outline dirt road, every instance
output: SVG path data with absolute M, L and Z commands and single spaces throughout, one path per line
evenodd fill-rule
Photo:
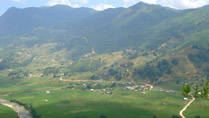
M 195 100 L 195 99 L 191 94 L 192 100 L 180 111 L 179 115 L 183 118 L 187 118 L 183 115 L 183 113 Z

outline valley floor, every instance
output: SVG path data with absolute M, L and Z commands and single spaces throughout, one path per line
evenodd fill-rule
M 14 112 L 16 111 L 14 111 L 8 107 L 6 106 L 4 106 L 0 104 L 0 118 L 17 118 L 17 114 Z
M 18 80 L 12 80 L 4 78 L 0 78 L 2 82 L 0 88 L 0 98 L 4 99 L 11 100 L 15 99 L 24 103 L 28 104 L 32 103 L 38 114 L 39 114 L 44 118 L 98 118 L 101 116 L 105 116 L 108 118 L 151 118 L 154 116 L 161 118 L 170 118 L 174 115 L 178 115 L 180 110 L 189 102 L 187 101 L 183 101 L 182 96 L 180 91 L 175 93 L 160 92 L 160 87 L 154 87 L 152 91 L 147 90 L 145 95 L 140 92 L 136 91 L 126 90 L 122 88 L 116 88 L 111 89 L 111 94 L 104 94 L 100 92 L 96 91 L 92 91 L 84 89 L 79 89 L 70 87 L 71 83 L 77 86 L 80 84 L 82 85 L 88 82 L 60 82 L 56 79 L 39 78 L 35 78 Z M 194 103 L 184 112 L 185 117 L 189 118 L 193 118 L 197 116 L 201 116 L 201 118 L 207 118 L 209 115 L 209 99 L 196 99 Z M 104 82 L 103 85 L 107 85 L 113 82 Z

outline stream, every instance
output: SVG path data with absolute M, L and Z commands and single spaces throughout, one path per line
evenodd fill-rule
M 22 106 L 19 105 L 19 104 L 11 102 L 7 100 L 0 99 L 0 104 L 1 104 L 8 107 L 12 109 L 17 113 L 19 118 L 32 118 L 30 113 Z

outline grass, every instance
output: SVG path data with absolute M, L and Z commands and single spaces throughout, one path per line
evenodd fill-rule
M 209 103 L 208 105 L 209 99 L 199 99 L 199 98 L 195 100 L 188 109 L 188 111 L 187 109 L 184 113 L 186 117 L 187 116 L 189 118 L 193 118 L 197 116 L 200 116 L 202 118 L 209 118 Z
M 62 90 L 62 88 L 66 87 L 71 83 L 58 83 L 58 81 L 54 79 L 40 78 L 34 78 L 30 79 L 25 79 L 13 81 L 14 80 L 7 80 L 9 84 L 7 84 L 3 87 L 1 86 L 0 92 L 4 92 L 4 93 L 13 91 L 14 93 L 7 96 L 0 96 L 0 98 L 9 100 L 14 99 L 18 100 L 24 103 L 32 103 L 35 108 L 40 115 L 44 118 L 55 118 L 59 117 L 70 118 L 76 118 L 85 116 L 85 118 L 98 118 L 102 114 L 106 115 L 109 118 L 151 118 L 155 115 L 164 118 L 164 117 L 168 118 L 173 115 L 177 115 L 178 113 L 183 107 L 187 102 L 181 100 L 182 97 L 179 92 L 175 94 L 158 92 L 157 90 L 150 91 L 144 95 L 139 92 L 135 92 L 121 89 L 122 88 L 114 89 L 112 92 L 114 93 L 111 95 L 107 95 L 96 92 L 85 91 L 77 89 L 73 90 Z M 163 101 L 168 104 L 166 106 L 162 105 Z M 50 94 L 46 94 L 46 90 L 50 90 Z M 48 102 L 45 101 L 47 98 Z
M 157 92 L 151 92 L 146 95 L 141 95 L 141 94 L 129 91 L 125 91 L 117 90 L 113 91 L 113 95 L 103 95 L 99 93 L 95 93 L 87 91 L 75 90 L 62 91 L 60 90 L 53 90 L 50 94 L 46 94 L 44 91 L 40 92 L 31 92 L 17 93 L 7 99 L 16 99 L 23 102 L 28 103 L 33 103 L 39 114 L 40 114 L 45 118 L 57 118 L 55 117 L 75 118 L 79 116 L 84 116 L 87 118 L 97 118 L 100 114 L 104 114 L 107 116 L 114 118 L 130 118 L 147 117 L 151 117 L 155 115 L 162 117 L 169 117 L 173 114 L 177 114 L 181 107 L 183 107 L 182 105 L 178 105 L 179 102 L 183 102 L 177 97 L 173 98 L 174 97 L 165 97 L 165 94 L 158 95 Z M 170 105 L 164 107 L 161 102 L 166 102 Z M 50 101 L 47 102 L 43 101 L 46 99 Z M 167 108 L 174 109 L 171 111 Z M 180 101 L 176 101 L 177 98 Z
M 17 118 L 17 116 L 16 112 L 11 109 L 8 107 L 1 105 L 0 106 L 0 118 Z

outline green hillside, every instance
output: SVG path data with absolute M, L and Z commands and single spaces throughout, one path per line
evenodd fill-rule
M 0 38 L 2 48 L 1 51 L 1 61 L 0 66 L 2 71 L 7 71 L 4 69 L 21 69 L 28 73 L 30 67 L 30 73 L 43 73 L 44 69 L 52 66 L 58 69 L 60 74 L 65 73 L 71 73 L 70 75 L 77 73 L 88 73 L 87 78 L 93 75 L 97 75 L 101 78 L 112 79 L 122 80 L 126 78 L 123 74 L 125 70 L 130 69 L 128 78 L 135 80 L 139 80 L 143 78 L 151 79 L 151 81 L 157 80 L 157 83 L 161 82 L 160 77 L 165 81 L 163 78 L 170 78 L 187 77 L 192 75 L 184 75 L 190 71 L 199 70 L 198 72 L 205 73 L 205 69 L 208 62 L 208 30 L 207 26 L 209 14 L 208 10 L 202 8 L 187 10 L 176 10 L 159 6 L 146 4 L 141 2 L 128 8 L 123 8 L 109 9 L 104 11 L 98 12 L 85 8 L 76 9 L 60 5 L 52 7 L 18 9 L 14 8 L 9 9 L 0 19 L 0 23 L 14 30 L 19 27 L 12 27 L 12 21 L 3 19 L 12 19 L 14 13 L 18 18 L 22 15 L 30 15 L 22 21 L 15 20 L 23 24 L 21 29 L 24 34 L 19 34 L 15 36 L 5 36 Z M 51 18 L 59 16 L 50 16 L 51 12 L 62 12 L 70 14 L 66 16 L 60 16 L 59 19 Z M 168 67 L 161 67 L 166 69 L 160 71 L 159 63 L 164 59 L 168 62 Z M 46 20 L 39 21 L 35 20 L 33 15 L 27 13 L 36 14 Z M 92 59 L 95 60 L 100 60 L 102 64 L 90 65 Z M 176 59 L 181 67 L 170 63 Z M 142 77 L 137 70 L 145 69 Z M 116 74 L 110 74 L 108 70 L 115 70 Z M 107 59 L 104 58 L 109 54 L 113 56 Z M 61 25 L 65 21 L 65 28 Z M 110 59 L 117 56 L 116 60 Z M 30 25 L 26 24 L 30 21 Z M 27 32 L 23 30 L 26 28 Z M 49 20 L 50 22 L 44 23 Z M 149 72 L 147 69 L 151 69 Z M 76 15 L 78 13 L 81 15 Z M 99 75 L 95 73 L 100 73 Z
M 203 92 L 209 89 L 205 83 L 209 78 L 209 15 L 208 6 L 194 9 L 181 10 L 177 10 L 157 5 L 151 5 L 140 2 L 135 5 L 128 8 L 114 8 L 101 11 L 97 11 L 87 8 L 72 8 L 67 6 L 59 5 L 51 7 L 29 8 L 20 9 L 14 7 L 7 10 L 0 18 L 0 98 L 17 101 L 27 106 L 32 103 L 38 114 L 45 118 L 61 117 L 66 118 L 137 118 L 141 117 L 156 118 L 178 118 L 179 111 L 186 105 L 188 101 L 183 101 L 182 87 L 191 87 L 191 94 L 195 93 L 195 86 L 200 94 L 196 95 L 196 100 L 185 113 L 187 117 L 196 118 L 201 117 L 208 118 L 208 98 L 203 96 Z M 154 89 L 150 88 L 150 84 Z

